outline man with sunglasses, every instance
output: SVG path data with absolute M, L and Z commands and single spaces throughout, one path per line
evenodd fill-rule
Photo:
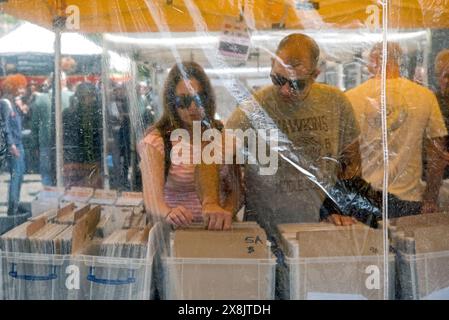
M 354 219 L 330 208 L 323 208 L 323 202 L 335 183 L 341 179 L 350 179 L 359 175 L 360 161 L 358 142 L 359 129 L 348 100 L 343 93 L 336 88 L 314 82 L 319 74 L 318 63 L 320 52 L 319 47 L 313 39 L 303 34 L 291 34 L 281 41 L 272 60 L 271 77 L 273 84 L 255 92 L 252 100 L 264 115 L 260 116 L 250 104 L 241 104 L 233 113 L 224 126 L 229 129 L 268 129 L 265 124 L 271 122 L 289 141 L 290 156 L 283 157 L 282 152 L 276 173 L 272 175 L 259 175 L 259 164 L 245 164 L 244 176 L 246 189 L 245 198 L 246 219 L 258 221 L 270 235 L 277 234 L 277 224 L 288 223 L 319 222 L 324 216 L 337 225 L 350 225 L 354 223 Z M 212 180 L 218 175 L 213 173 L 211 168 L 203 165 L 200 171 L 200 176 L 205 186 L 203 196 L 211 200 L 218 198 L 215 193 L 217 182 Z M 299 166 L 291 161 L 296 157 L 300 162 Z

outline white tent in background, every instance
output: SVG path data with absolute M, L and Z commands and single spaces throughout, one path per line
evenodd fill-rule
M 0 39 L 0 54 L 38 53 L 43 53 L 54 54 L 54 49 L 55 33 L 49 30 L 27 22 L 21 25 L 1 38 Z M 63 33 L 61 38 L 61 53 L 65 55 L 102 55 L 102 48 L 79 34 L 75 33 Z
M 53 32 L 49 30 L 33 24 L 25 22 L 1 38 L 0 39 L 0 55 L 37 54 L 53 54 L 55 58 L 55 62 L 59 60 L 61 55 L 101 55 L 105 60 L 105 53 L 109 55 L 110 63 L 112 67 L 119 71 L 124 71 L 128 70 L 129 60 L 111 51 L 106 53 L 101 46 L 96 45 L 95 43 L 77 33 L 60 33 L 57 35 Z M 56 94 L 55 101 L 56 147 L 57 159 L 56 163 L 57 177 L 57 185 L 62 187 L 62 166 L 63 160 L 62 124 L 61 93 L 60 82 L 55 82 L 55 90 Z M 103 144 L 104 164 L 106 160 L 107 149 L 106 145 L 107 137 L 107 132 L 105 116 L 106 112 L 105 107 L 105 94 L 103 89 L 102 99 L 103 117 Z M 60 64 L 55 63 L 54 67 L 57 78 L 61 78 Z M 106 178 L 108 175 L 106 164 L 104 168 Z M 106 188 L 108 188 L 108 182 L 106 182 Z
M 0 55 L 31 53 L 54 54 L 54 49 L 55 33 L 49 30 L 33 24 L 25 22 L 12 31 L 0 38 Z M 99 55 L 103 54 L 103 49 L 90 40 L 77 33 L 62 33 L 61 38 L 61 54 L 66 55 Z M 128 59 L 112 51 L 108 51 L 111 66 L 118 71 L 129 72 L 129 63 Z

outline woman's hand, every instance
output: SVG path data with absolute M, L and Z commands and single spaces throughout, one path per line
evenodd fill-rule
M 193 215 L 191 211 L 182 206 L 178 206 L 176 207 L 171 209 L 166 216 L 166 221 L 175 226 L 181 227 L 183 226 L 187 226 L 191 224 L 193 220 Z
M 228 230 L 231 228 L 232 220 L 232 213 L 224 209 L 217 204 L 209 204 L 207 205 L 203 205 L 202 212 L 207 229 L 212 230 Z

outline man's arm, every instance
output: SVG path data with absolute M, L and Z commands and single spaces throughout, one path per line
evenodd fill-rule
M 341 165 L 341 170 L 338 174 L 338 180 L 350 180 L 357 177 L 361 177 L 361 159 L 358 138 L 351 143 L 344 147 L 339 160 Z M 333 205 L 329 205 L 330 200 L 331 199 L 327 198 L 323 205 L 327 206 L 330 213 L 328 219 L 329 220 L 336 225 L 342 226 L 351 225 L 356 222 L 355 218 L 349 216 L 345 216 L 340 214 L 332 209 Z
M 438 211 L 438 200 L 439 192 L 445 167 L 447 163 L 445 158 L 446 154 L 444 146 L 445 138 L 440 137 L 436 138 L 428 139 L 425 144 L 425 149 L 427 160 L 427 164 L 425 168 L 426 188 L 423 197 L 422 213 L 428 213 Z
M 430 111 L 430 115 L 424 143 L 424 149 L 427 162 L 424 171 L 426 182 L 426 188 L 424 192 L 422 201 L 423 205 L 421 211 L 422 213 L 426 213 L 438 211 L 438 198 L 443 174 L 446 163 L 445 158 L 446 154 L 445 145 L 445 139 L 447 136 L 447 131 L 438 101 L 434 94 L 430 94 L 428 98 L 428 108 Z
M 341 164 L 341 171 L 339 174 L 339 180 L 348 180 L 357 177 L 361 177 L 361 157 L 359 143 L 358 138 L 351 143 L 346 146 L 342 151 L 340 160 Z
M 354 110 L 348 98 L 344 95 L 339 95 L 334 98 L 340 103 L 342 110 L 342 121 L 340 124 L 340 143 L 341 147 L 338 160 L 340 164 L 340 170 L 337 174 L 338 180 L 351 180 L 355 178 L 361 177 L 361 157 L 359 141 L 360 130 L 357 121 L 355 117 Z M 333 207 L 337 205 L 327 198 L 323 204 L 327 209 L 329 213 L 328 219 L 336 225 L 350 225 L 356 222 L 355 218 L 339 214 Z

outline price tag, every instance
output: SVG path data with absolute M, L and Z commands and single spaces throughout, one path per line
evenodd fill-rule
M 237 60 L 245 61 L 248 59 L 250 46 L 250 35 L 248 29 L 246 25 L 243 21 L 238 21 L 233 18 L 225 18 L 224 22 L 223 31 L 220 37 L 218 48 L 219 53 L 223 56 L 231 58 Z

